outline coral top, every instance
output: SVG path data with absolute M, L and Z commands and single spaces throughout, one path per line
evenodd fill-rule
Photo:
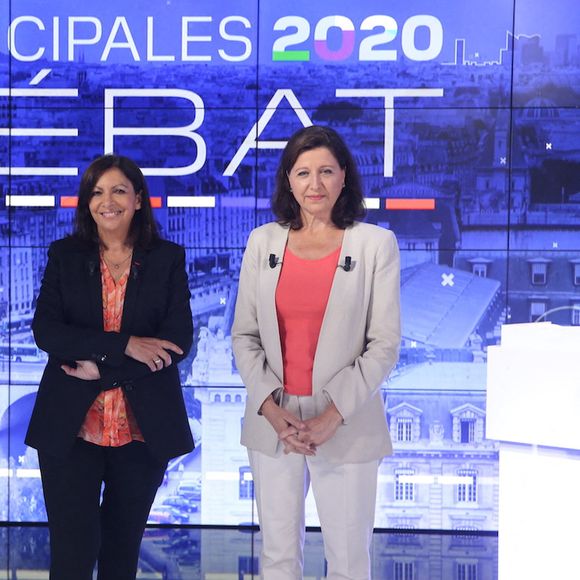
M 123 392 L 120 387 L 111 390 L 101 391 L 88 411 L 78 436 L 87 441 L 102 446 L 118 447 L 129 443 L 133 440 L 144 441 L 143 437 Z M 129 268 L 116 283 L 102 257 L 100 265 L 101 273 L 103 311 L 104 331 L 120 332 Z
M 312 371 L 319 335 L 340 253 L 340 247 L 325 258 L 313 260 L 299 258 L 286 248 L 275 298 L 282 351 L 285 392 L 292 395 L 305 396 L 312 396 Z

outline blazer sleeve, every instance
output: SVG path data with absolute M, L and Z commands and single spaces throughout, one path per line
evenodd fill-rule
M 322 389 L 330 397 L 343 417 L 344 424 L 375 395 L 398 360 L 401 336 L 400 319 L 400 259 L 398 246 L 394 234 L 387 230 L 387 240 L 377 246 L 366 325 L 366 343 L 363 353 L 354 360 L 353 364 L 339 370 Z
M 242 261 L 232 334 L 232 346 L 237 367 L 247 391 L 247 406 L 250 412 L 258 413 L 263 402 L 269 395 L 281 391 L 283 387 L 281 380 L 274 372 L 268 363 L 262 340 L 257 310 L 259 275 L 259 249 L 255 234 L 251 233 Z
M 155 336 L 174 343 L 183 350 L 183 354 L 179 355 L 171 351 L 172 362 L 176 364 L 186 358 L 191 348 L 193 340 L 193 321 L 190 303 L 191 296 L 186 268 L 185 250 L 179 246 L 170 274 L 168 285 L 169 298 L 165 316 L 161 325 Z
M 124 351 L 129 338 L 129 334 L 109 332 L 87 326 L 80 326 L 65 320 L 63 297 L 63 282 L 61 278 L 61 273 L 66 264 L 67 256 L 54 242 L 50 247 L 48 253 L 48 260 L 43 277 L 32 324 L 32 328 L 36 344 L 41 349 L 53 356 L 64 361 L 83 360 L 96 360 L 97 356 L 106 360 L 110 365 L 120 365 L 123 361 Z M 69 289 L 73 292 L 74 288 Z

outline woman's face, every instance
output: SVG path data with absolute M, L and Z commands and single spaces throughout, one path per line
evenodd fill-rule
M 95 185 L 89 204 L 89 209 L 94 220 L 100 237 L 111 235 L 126 238 L 135 212 L 141 208 L 141 194 L 136 193 L 130 180 L 117 168 L 112 168 L 103 173 Z
M 341 168 L 338 162 L 330 150 L 325 147 L 319 147 L 300 154 L 288 175 L 289 181 L 292 193 L 301 208 L 301 212 L 304 217 L 308 216 L 329 219 L 333 208 L 344 186 L 345 178 L 345 170 Z

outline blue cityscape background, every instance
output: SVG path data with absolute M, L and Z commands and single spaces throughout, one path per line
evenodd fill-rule
M 309 123 L 330 124 L 342 134 L 357 159 L 364 182 L 369 222 L 394 230 L 400 244 L 403 339 L 400 362 L 382 388 L 395 451 L 380 467 L 376 525 L 381 528 L 493 531 L 498 529 L 498 445 L 485 437 L 487 347 L 499 343 L 501 324 L 533 321 L 554 308 L 580 306 L 580 14 L 574 0 L 388 2 L 388 9 L 369 0 L 358 2 L 266 2 L 147 0 L 146 10 L 127 0 L 101 6 L 90 2 L 11 0 L 0 11 L 0 74 L 0 520 L 15 522 L 45 521 L 36 452 L 24 446 L 23 439 L 46 356 L 35 347 L 30 326 L 50 242 L 70 233 L 79 176 L 94 157 L 112 151 L 133 157 L 146 172 L 164 237 L 186 246 L 195 330 L 194 348 L 181 366 L 186 404 L 197 446 L 193 454 L 172 460 L 151 514 L 151 523 L 256 524 L 251 472 L 239 439 L 245 394 L 232 354 L 230 336 L 241 258 L 249 231 L 272 219 L 269 202 L 281 148 L 294 130 Z M 580 325 L 580 312 L 570 307 L 549 315 L 558 324 Z M 315 507 L 309 499 L 308 524 L 316 525 Z

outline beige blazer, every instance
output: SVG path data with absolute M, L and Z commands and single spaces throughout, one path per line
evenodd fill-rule
M 400 341 L 400 263 L 397 243 L 393 232 L 373 225 L 357 222 L 345 231 L 338 265 L 344 265 L 346 256 L 351 257 L 351 270 L 337 268 L 320 332 L 313 368 L 313 396 L 317 409 L 322 412 L 331 399 L 345 420 L 332 438 L 319 448 L 317 455 L 333 463 L 353 463 L 370 461 L 393 453 L 380 387 L 398 360 Z M 269 257 L 271 253 L 282 263 L 289 229 L 276 223 L 269 223 L 255 229 L 250 235 L 242 263 L 232 336 L 233 348 L 237 366 L 247 390 L 247 400 L 241 440 L 243 445 L 271 456 L 281 453 L 281 445 L 272 426 L 258 411 L 264 400 L 272 393 L 279 394 L 283 388 L 283 365 L 275 302 L 275 292 L 282 265 L 270 266 Z

